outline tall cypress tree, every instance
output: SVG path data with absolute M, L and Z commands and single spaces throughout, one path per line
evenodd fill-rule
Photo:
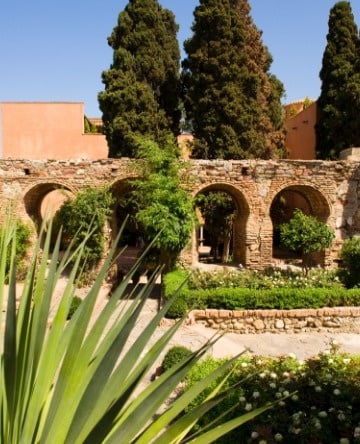
M 200 0 L 200 5 L 194 10 L 193 36 L 184 43 L 187 57 L 183 62 L 182 76 L 184 100 L 187 116 L 191 120 L 195 140 L 192 153 L 193 157 L 214 159 L 271 158 L 281 156 L 285 138 L 283 113 L 280 101 L 284 91 L 281 82 L 269 73 L 272 60 L 267 48 L 263 45 L 260 31 L 256 28 L 250 15 L 250 7 L 247 0 Z
M 360 146 L 360 58 L 358 29 L 355 23 L 351 7 L 349 1 L 340 1 L 334 5 L 330 12 L 328 24 L 327 44 L 323 56 L 320 78 L 322 82 L 321 91 L 318 101 L 318 122 L 316 127 L 317 145 L 317 157 L 325 159 L 337 159 L 341 150 L 354 146 Z
M 102 72 L 102 80 L 106 89 L 98 94 L 98 99 L 103 116 L 104 130 L 109 147 L 109 157 L 135 156 L 136 136 L 145 136 L 161 145 L 169 141 L 169 135 L 174 137 L 178 135 L 180 118 L 179 103 L 179 83 L 180 53 L 177 38 L 178 27 L 172 12 L 161 7 L 156 0 L 130 0 L 125 9 L 119 15 L 117 24 L 107 41 L 114 51 L 113 60 L 109 70 Z

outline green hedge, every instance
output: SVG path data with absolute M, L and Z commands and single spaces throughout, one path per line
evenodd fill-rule
M 222 287 L 207 289 L 191 289 L 185 284 L 182 289 L 179 297 L 177 301 L 168 313 L 168 317 L 179 317 L 183 315 L 188 311 L 192 309 L 203 309 L 207 308 L 237 310 L 248 309 L 283 309 L 314 308 L 344 306 L 360 306 L 360 288 L 349 289 L 343 288 L 292 288 L 250 289 L 241 287 L 233 288 Z M 182 270 L 177 270 L 166 275 L 164 281 L 164 298 L 167 299 L 171 297 L 175 290 L 185 280 L 188 273 Z

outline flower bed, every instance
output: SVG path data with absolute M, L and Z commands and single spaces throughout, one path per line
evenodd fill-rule
M 329 352 L 303 362 L 292 356 L 279 358 L 241 357 L 237 366 L 225 385 L 229 386 L 241 381 L 239 388 L 225 399 L 214 411 L 203 416 L 199 428 L 204 427 L 213 420 L 221 417 L 220 422 L 242 413 L 246 413 L 275 400 L 280 401 L 277 405 L 231 433 L 216 443 L 259 443 L 268 444 L 278 442 L 298 444 L 337 443 L 360 443 L 360 357 L 336 353 L 336 343 Z M 208 358 L 196 366 L 187 377 L 185 384 L 185 391 L 196 382 L 204 378 L 219 361 L 212 358 Z M 207 397 L 205 392 L 201 397 Z M 226 413 L 229 408 L 233 410 Z
M 196 273 L 183 285 L 179 297 L 169 312 L 169 317 L 181 317 L 192 309 L 199 310 L 211 309 L 224 310 L 274 310 L 315 309 L 330 307 L 355 307 L 360 306 L 360 288 L 347 289 L 341 285 L 335 274 L 317 270 L 315 275 L 305 277 L 301 275 L 286 274 L 281 275 L 276 271 L 273 275 L 239 271 L 232 273 Z M 166 275 L 164 279 L 164 298 L 168 299 L 174 292 L 186 279 L 188 273 L 183 270 L 177 270 Z

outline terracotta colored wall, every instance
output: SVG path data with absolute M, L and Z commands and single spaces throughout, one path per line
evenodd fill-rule
M 92 159 L 107 158 L 108 150 L 105 136 L 101 134 L 84 134 L 84 103 L 46 102 L 8 102 L 0 104 L 0 157 L 18 159 L 70 159 L 74 158 Z
M 315 148 L 316 144 L 315 127 L 317 116 L 317 106 L 315 102 L 302 111 L 303 102 L 295 102 L 297 103 L 287 105 L 285 108 L 286 112 L 286 126 L 287 130 L 286 141 L 286 145 L 289 150 L 289 159 L 295 159 L 310 160 L 315 159 Z M 299 113 L 292 117 L 290 115 L 290 109 L 294 109 Z

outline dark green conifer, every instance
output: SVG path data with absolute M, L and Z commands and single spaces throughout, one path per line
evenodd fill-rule
M 337 159 L 341 150 L 355 146 L 360 146 L 360 60 L 358 28 L 355 23 L 351 7 L 349 1 L 340 1 L 334 5 L 330 12 L 328 24 L 327 44 L 324 52 L 320 74 L 320 78 L 322 82 L 321 91 L 318 101 L 318 123 L 316 128 L 317 142 L 317 157 L 325 159 Z
M 180 54 L 177 36 L 178 27 L 172 12 L 161 7 L 156 0 L 130 0 L 125 9 L 119 14 L 118 21 L 108 41 L 113 50 L 113 61 L 109 70 L 102 72 L 102 79 L 106 89 L 99 93 L 98 99 L 103 116 L 104 130 L 109 147 L 109 157 L 135 156 L 136 136 L 145 136 L 161 145 L 168 142 L 169 136 L 175 137 L 178 133 L 180 116 L 179 105 L 179 82 Z
M 193 36 L 184 43 L 187 57 L 183 62 L 183 70 L 182 74 L 184 101 L 188 118 L 192 123 L 195 139 L 192 157 L 214 159 L 271 158 L 281 156 L 284 145 L 284 118 L 280 100 L 284 91 L 281 82 L 268 72 L 272 61 L 267 48 L 263 45 L 261 33 L 254 24 L 250 14 L 250 7 L 247 0 L 200 0 L 200 5 L 194 10 Z

